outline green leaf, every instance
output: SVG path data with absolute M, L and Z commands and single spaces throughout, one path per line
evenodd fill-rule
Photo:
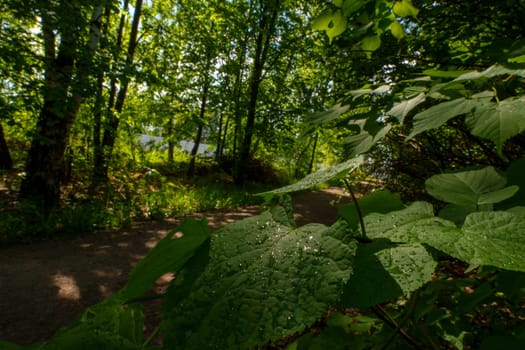
M 332 19 L 332 11 L 330 10 L 324 10 L 312 23 L 312 28 L 315 30 L 319 31 L 323 31 L 329 29 L 329 26 Z
M 443 102 L 437 105 L 431 107 L 415 115 L 413 121 L 413 129 L 408 138 L 409 139 L 427 130 L 437 128 L 444 124 L 449 120 L 457 116 L 470 112 L 474 107 L 471 100 L 460 98 L 451 101 Z
M 415 17 L 418 15 L 419 11 L 412 3 L 410 0 L 400 0 L 402 1 L 397 1 L 394 3 L 393 10 L 396 15 L 400 17 L 407 17 L 411 16 Z
M 318 112 L 313 113 L 307 116 L 307 120 L 309 123 L 318 124 L 329 122 L 334 120 L 338 118 L 349 110 L 349 105 L 336 104 L 326 111 Z
M 466 122 L 472 133 L 477 136 L 484 138 L 489 139 L 495 143 L 499 154 L 502 154 L 502 148 L 505 141 L 525 130 L 525 116 L 523 112 L 525 109 L 525 96 L 515 97 L 506 99 L 497 103 L 491 103 L 481 110 L 467 117 Z
M 374 51 L 378 49 L 381 45 L 381 39 L 379 35 L 375 35 L 371 36 L 368 36 L 362 39 L 361 44 L 360 43 L 362 50 L 367 51 Z
M 376 135 L 372 136 L 368 132 L 364 131 L 357 135 L 351 136 L 343 140 L 350 146 L 352 150 L 351 154 L 356 155 L 362 154 L 367 152 L 378 142 L 385 137 L 392 128 L 392 124 L 388 124 L 378 131 Z
M 336 7 L 341 8 L 343 6 L 344 0 L 333 0 L 333 3 Z
M 325 31 L 331 43 L 333 38 L 341 34 L 346 30 L 347 22 L 347 18 L 343 14 L 341 10 L 332 11 L 330 10 L 326 10 L 314 20 L 312 24 L 312 29 L 320 31 Z
M 462 226 L 468 214 L 477 211 L 477 207 L 475 205 L 469 206 L 454 204 L 448 204 L 439 211 L 439 216 L 440 218 L 454 222 L 458 226 Z
M 387 213 L 392 211 L 401 209 L 404 207 L 399 194 L 394 194 L 387 190 L 379 190 L 363 198 L 358 200 L 358 202 L 362 215 L 365 216 L 371 213 Z M 358 228 L 359 218 L 354 203 L 350 203 L 338 206 L 338 215 L 347 221 L 351 229 L 355 230 Z
M 268 211 L 259 216 L 243 220 L 226 226 L 217 231 L 211 241 L 210 260 L 203 272 L 192 282 L 191 293 L 178 297 L 177 288 L 170 288 L 167 297 L 175 307 L 166 311 L 162 326 L 166 345 L 170 348 L 197 349 L 209 349 L 254 348 L 300 331 L 312 324 L 325 313 L 328 307 L 335 304 L 339 298 L 341 288 L 350 276 L 355 249 L 323 233 L 328 228 L 323 225 L 308 225 L 295 230 L 275 222 Z
M 425 185 L 427 192 L 435 198 L 446 202 L 469 207 L 478 207 L 482 205 L 498 203 L 513 196 L 518 190 L 518 186 L 511 186 L 504 188 L 507 180 L 492 167 L 486 167 L 481 169 L 447 174 L 442 174 L 433 176 L 426 181 Z
M 525 69 L 514 69 L 508 68 L 498 64 L 496 64 L 481 72 L 476 71 L 463 74 L 455 79 L 455 81 L 473 80 L 484 79 L 489 79 L 497 76 L 504 75 L 517 75 L 525 78 Z
M 457 70 L 453 70 L 445 71 L 434 69 L 427 69 L 429 70 L 424 70 L 422 73 L 425 75 L 436 78 L 458 78 L 458 77 L 468 73 L 471 73 L 472 71 Z
M 525 206 L 525 177 L 522 175 L 525 174 L 525 158 L 514 160 L 509 167 L 505 172 L 506 177 L 508 185 L 514 185 L 519 187 L 519 191 L 515 195 L 509 199 L 497 205 L 497 209 L 506 209 L 518 206 Z
M 138 304 L 130 305 L 123 305 L 122 300 L 117 297 L 113 297 L 93 306 L 87 308 L 77 320 L 65 328 L 59 330 L 51 340 L 38 348 L 41 350 L 66 350 L 89 349 L 128 350 L 133 350 L 141 348 L 143 340 L 142 341 L 144 317 L 142 311 L 142 306 Z
M 379 260 L 381 264 L 400 287 L 404 296 L 416 290 L 431 279 L 432 275 L 436 269 L 437 263 L 429 252 L 421 244 L 407 244 L 380 251 L 375 254 Z
M 413 109 L 426 100 L 426 95 L 423 93 L 421 93 L 416 96 L 408 100 L 404 100 L 395 104 L 386 114 L 394 117 L 398 120 L 400 124 L 403 124 L 405 118 Z
M 140 297 L 153 285 L 155 281 L 163 275 L 169 272 L 175 272 L 181 268 L 192 256 L 195 252 L 210 236 L 210 232 L 205 220 L 198 221 L 194 219 L 186 219 L 183 223 L 172 231 L 164 238 L 149 252 L 147 256 L 140 261 L 131 272 L 129 281 L 120 292 L 123 299 L 131 299 Z
M 358 11 L 364 6 L 371 1 L 369 0 L 347 0 L 344 2 L 343 11 L 345 16 L 349 16 L 353 14 L 354 12 Z
M 432 205 L 422 202 L 416 202 L 406 209 L 388 214 L 371 214 L 365 218 L 368 236 L 375 239 L 385 238 L 393 242 L 406 243 L 421 243 L 427 244 L 453 257 L 469 263 L 474 266 L 483 265 L 488 265 L 510 270 L 525 271 L 525 220 L 525 216 L 507 212 L 476 212 L 468 215 L 462 228 L 458 228 L 452 222 L 431 216 Z
M 340 178 L 345 176 L 359 167 L 364 162 L 364 158 L 360 156 L 331 167 L 325 170 L 311 174 L 300 180 L 294 184 L 283 187 L 270 191 L 256 194 L 260 196 L 268 196 L 289 193 L 308 189 L 328 181 L 328 180 Z
M 377 240 L 370 243 L 359 244 L 355 260 L 355 270 L 344 289 L 339 307 L 354 307 L 365 308 L 385 302 L 407 294 L 417 289 L 430 280 L 437 264 L 433 258 L 421 244 L 410 244 L 395 246 L 384 240 Z
M 390 26 L 390 30 L 392 34 L 395 38 L 399 40 L 403 38 L 405 35 L 404 29 L 402 25 L 396 20 L 394 20 Z
M 439 241 L 433 241 L 427 242 L 432 246 L 456 258 L 467 262 L 474 266 L 481 265 L 489 265 L 505 269 L 519 271 L 525 271 L 525 236 L 525 217 L 507 212 L 498 211 L 500 212 L 478 212 L 468 215 L 461 230 L 457 229 L 454 235 L 449 234 L 449 238 L 447 242 Z M 440 233 L 436 231 L 436 236 Z

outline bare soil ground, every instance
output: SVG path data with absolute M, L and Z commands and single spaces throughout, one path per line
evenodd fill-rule
M 136 223 L 129 229 L 99 232 L 70 240 L 51 240 L 10 246 L 0 248 L 0 339 L 20 344 L 30 344 L 48 339 L 60 328 L 71 322 L 85 308 L 98 302 L 114 293 L 124 285 L 133 266 L 164 236 L 182 222 L 183 218 L 179 217 L 157 221 Z M 337 213 L 334 203 L 349 200 L 338 187 L 298 194 L 294 196 L 295 219 L 298 226 L 313 222 L 331 224 Z M 192 215 L 196 217 L 206 217 L 210 226 L 215 229 L 228 223 L 258 214 L 259 206 L 249 206 L 226 212 L 209 212 Z M 153 309 L 153 315 L 146 315 L 146 326 L 158 317 L 158 310 Z M 164 289 L 170 280 L 162 279 L 157 282 L 157 289 Z

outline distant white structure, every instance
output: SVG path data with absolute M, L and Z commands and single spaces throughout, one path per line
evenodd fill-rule
M 166 149 L 167 147 L 167 143 L 165 143 L 164 138 L 159 136 L 155 136 L 144 134 L 140 134 L 138 140 L 139 145 L 144 148 L 152 149 L 153 148 L 161 149 Z
M 197 151 L 197 155 L 201 155 L 207 157 L 215 157 L 216 147 L 214 147 L 209 144 L 200 143 Z M 180 140 L 180 145 L 182 149 L 183 152 L 187 153 L 191 153 L 192 150 L 195 144 L 195 142 L 182 140 L 181 142 Z
M 166 141 L 165 141 L 163 137 L 144 134 L 140 134 L 138 140 L 139 145 L 144 148 L 150 149 L 155 148 L 161 150 L 167 149 L 168 145 Z M 196 154 L 206 157 L 215 157 L 216 147 L 209 144 L 200 143 Z M 183 152 L 187 153 L 191 153 L 195 143 L 192 141 L 181 140 L 179 143 L 181 148 Z

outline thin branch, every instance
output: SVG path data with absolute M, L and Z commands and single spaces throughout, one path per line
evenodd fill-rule
M 380 305 L 372 306 L 372 309 L 377 316 L 379 317 L 392 328 L 400 334 L 403 338 L 417 349 L 425 349 L 414 337 L 404 330 L 388 312 L 387 310 Z
M 347 179 L 344 179 L 344 182 L 351 196 L 353 202 L 355 206 L 356 210 L 359 220 L 361 228 L 362 234 L 362 240 L 365 241 L 369 241 L 369 240 L 366 235 L 366 231 L 363 217 L 362 212 L 359 205 L 354 193 Z

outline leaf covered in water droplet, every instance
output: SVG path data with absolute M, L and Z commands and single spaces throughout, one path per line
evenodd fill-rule
M 190 274 L 181 271 L 181 276 L 191 275 L 186 282 L 175 279 L 167 294 L 167 300 L 164 310 L 163 331 L 168 347 L 188 349 L 208 349 L 255 348 L 273 340 L 299 332 L 313 323 L 324 314 L 328 307 L 334 305 L 339 299 L 342 287 L 350 277 L 355 249 L 353 245 L 347 245 L 327 234 L 327 227 L 319 224 L 306 225 L 296 230 L 276 222 L 269 211 L 257 217 L 246 219 L 223 227 L 212 237 L 209 255 L 209 261 L 205 267 Z

